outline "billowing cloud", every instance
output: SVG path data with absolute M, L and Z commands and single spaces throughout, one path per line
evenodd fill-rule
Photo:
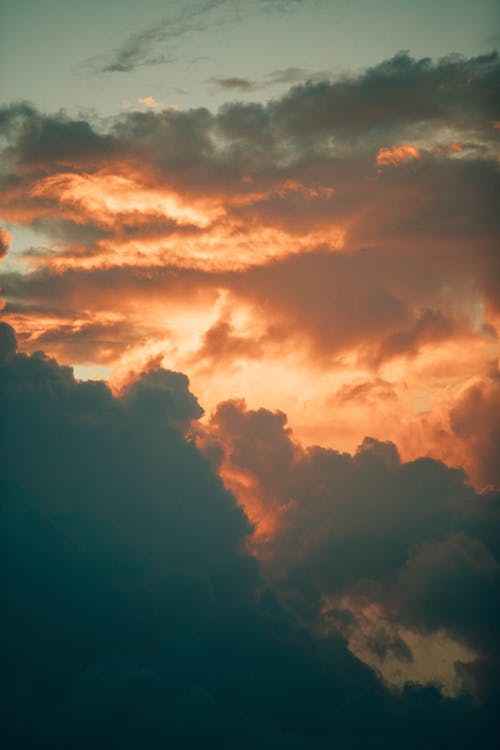
M 275 495 L 293 489 L 295 506 L 281 511 L 291 533 L 288 544 L 277 534 L 266 568 L 280 584 L 273 591 L 254 558 L 243 550 L 252 526 L 187 434 L 202 412 L 183 375 L 156 368 L 145 373 L 116 399 L 103 382 L 77 382 L 70 369 L 43 355 L 17 353 L 13 329 L 0 322 L 0 369 L 3 561 L 10 575 L 2 577 L 4 666 L 2 684 L 7 709 L 3 736 L 11 746 L 31 748 L 116 744 L 126 747 L 207 746 L 248 748 L 370 746 L 375 732 L 381 746 L 446 747 L 494 746 L 494 712 L 488 692 L 476 705 L 467 697 L 445 698 L 436 687 L 409 686 L 399 694 L 387 691 L 372 671 L 347 650 L 340 629 L 306 630 L 295 605 L 283 605 L 292 590 L 296 601 L 316 603 L 318 591 L 346 591 L 383 547 L 383 554 L 373 570 L 372 586 L 385 575 L 390 582 L 383 605 L 399 602 L 398 616 L 432 630 L 436 622 L 467 638 L 477 650 L 488 634 L 490 611 L 479 628 L 474 608 L 466 609 L 471 583 L 479 581 L 488 603 L 488 586 L 497 574 L 491 546 L 494 530 L 490 523 L 488 497 L 477 514 L 474 505 L 481 501 L 463 485 L 462 476 L 430 461 L 401 466 L 395 448 L 367 440 L 355 458 L 317 450 L 302 452 L 291 440 L 282 415 L 247 413 L 235 404 L 219 411 L 210 462 L 222 459 L 231 424 L 242 443 L 226 456 L 241 470 L 261 477 Z M 370 647 L 380 654 L 393 653 L 404 665 L 411 657 L 400 632 L 374 633 Z M 453 590 L 443 601 L 438 588 L 466 573 L 465 601 L 458 601 Z M 315 479 L 310 498 L 317 521 L 300 500 L 305 475 Z M 320 570 L 308 540 L 318 537 L 318 555 L 333 563 Z M 392 508 L 394 526 L 382 526 L 380 504 Z M 485 669 L 464 663 L 469 681 Z M 289 567 L 289 577 L 279 576 L 278 556 Z M 351 538 L 360 542 L 348 549 L 339 527 Z M 289 477 L 273 472 L 273 460 L 277 470 L 292 469 Z M 429 565 L 435 573 L 435 584 L 428 580 Z M 393 598 L 399 584 L 405 596 Z M 449 536 L 451 517 L 457 526 Z
M 461 644 L 463 651 L 454 657 L 467 663 L 485 659 L 498 663 L 495 631 L 499 612 L 500 565 L 498 558 L 498 493 L 475 494 L 465 482 L 463 473 L 428 458 L 402 463 L 395 445 L 365 438 L 354 455 L 314 446 L 304 450 L 293 438 L 282 413 L 247 410 L 241 401 L 222 404 L 213 417 L 206 449 L 219 462 L 224 480 L 237 494 L 258 529 L 253 541 L 268 577 L 300 615 L 320 629 L 334 627 L 347 635 L 354 651 L 373 664 L 373 654 L 383 675 L 388 654 L 400 663 L 400 674 L 412 679 L 405 662 L 414 663 L 430 679 L 439 680 L 439 666 L 425 662 L 425 654 L 419 654 L 418 638 L 449 640 L 443 654 Z

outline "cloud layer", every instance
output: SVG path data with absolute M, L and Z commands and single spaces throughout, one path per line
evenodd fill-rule
M 294 87 L 283 97 L 264 104 L 229 103 L 214 114 L 205 109 L 129 112 L 104 123 L 41 114 L 25 103 L 1 110 L 3 162 L 1 215 L 10 228 L 28 227 L 40 240 L 11 256 L 9 268 L 0 278 L 6 303 L 5 314 L 28 352 L 41 347 L 70 365 L 106 367 L 116 389 L 153 360 L 188 372 L 209 410 L 228 397 L 245 396 L 251 405 L 285 410 L 302 439 L 335 444 L 353 450 L 363 437 L 360 425 L 368 420 L 377 438 L 395 440 L 406 459 L 426 453 L 464 467 L 478 488 L 499 482 L 474 418 L 467 427 L 455 416 L 470 390 L 484 392 L 495 414 L 498 408 L 498 210 L 498 55 L 494 53 L 467 60 L 454 55 L 434 63 L 401 54 L 353 78 L 311 81 Z M 375 399 L 379 380 L 389 384 L 391 399 Z M 224 385 L 212 365 L 218 358 L 225 363 Z M 279 373 L 286 360 L 287 378 Z

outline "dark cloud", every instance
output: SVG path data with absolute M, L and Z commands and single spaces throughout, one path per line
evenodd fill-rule
M 300 161 L 306 146 L 308 161 L 312 157 L 311 146 L 326 148 L 326 155 L 332 155 L 332 148 L 346 140 L 369 139 L 376 147 L 391 145 L 393 138 L 403 139 L 417 134 L 420 138 L 440 125 L 452 126 L 463 136 L 469 133 L 471 143 L 495 142 L 495 132 L 490 123 L 500 118 L 496 94 L 500 66 L 497 53 L 467 60 L 459 57 L 447 58 L 435 64 L 427 59 L 417 61 L 402 53 L 392 59 L 368 70 L 359 77 L 294 86 L 288 94 L 265 105 L 247 104 L 227 104 L 218 116 L 201 109 L 184 112 L 133 112 L 123 115 L 109 134 L 99 135 L 89 123 L 68 120 L 62 116 L 44 117 L 25 104 L 1 110 L 0 127 L 4 133 L 16 136 L 17 143 L 11 153 L 25 163 L 50 158 L 54 155 L 79 157 L 112 156 L 116 136 L 124 154 L 140 156 L 145 167 L 155 154 L 166 167 L 175 152 L 188 135 L 194 136 L 189 151 L 191 168 L 202 159 L 202 174 L 210 164 L 203 161 L 208 155 L 214 160 L 210 165 L 214 172 L 223 172 L 225 180 L 231 177 L 230 167 L 236 155 L 231 152 L 229 161 L 226 148 L 216 149 L 213 137 L 219 130 L 227 140 L 243 140 L 249 149 L 261 134 L 248 129 L 247 120 L 254 122 L 259 111 L 259 129 L 269 131 L 271 142 L 266 144 L 266 168 L 272 159 L 286 155 L 288 163 Z M 244 166 L 252 152 L 241 151 L 237 153 L 240 168 Z M 299 75 L 298 70 L 276 71 L 276 77 Z M 157 153 L 159 146 L 168 147 L 166 155 Z M 176 162 L 178 168 L 186 163 L 184 158 Z M 276 155 L 268 149 L 270 145 L 277 149 Z
M 474 457 L 478 476 L 478 483 L 483 486 L 490 484 L 500 488 L 500 469 L 498 465 L 498 446 L 500 442 L 500 382 L 496 373 L 492 378 L 480 380 L 471 385 L 463 392 L 451 411 L 450 418 L 452 430 L 457 436 L 464 440 L 467 447 L 467 454 Z
M 468 699 L 444 700 L 435 689 L 409 688 L 399 696 L 385 691 L 372 672 L 348 653 L 341 638 L 309 636 L 282 608 L 276 595 L 264 587 L 256 562 L 241 548 L 251 529 L 247 519 L 184 432 L 202 412 L 183 375 L 160 370 L 149 371 L 116 399 L 102 382 L 75 383 L 71 370 L 42 355 L 16 354 L 13 330 L 0 325 L 2 565 L 8 575 L 2 577 L 4 739 L 9 747 L 38 748 L 89 747 L 240 747 L 244 748 L 375 747 L 472 747 L 477 740 L 485 748 L 494 747 L 487 702 L 475 707 Z M 379 451 L 385 472 L 397 469 L 395 452 L 383 446 Z M 256 421 L 263 436 L 276 417 L 261 412 Z M 401 646 L 378 635 L 372 648 L 401 650 Z M 372 478 L 381 475 L 376 451 L 371 473 Z M 475 567 L 492 566 L 481 552 Z M 280 416 L 276 436 L 285 427 Z M 280 463 L 291 463 L 285 452 Z
M 53 355 L 58 357 L 61 362 L 70 364 L 76 361 L 82 364 L 96 364 L 104 365 L 113 363 L 122 350 L 123 340 L 127 340 L 132 344 L 139 344 L 147 340 L 150 330 L 146 330 L 125 320 L 111 323 L 106 322 L 98 323 L 91 321 L 81 321 L 77 327 L 72 323 L 63 323 L 50 327 L 30 339 L 28 346 L 31 351 L 41 348 L 49 348 Z M 29 312 L 21 308 L 21 312 Z
M 272 105 L 272 111 L 277 123 L 298 138 L 315 138 L 333 133 L 340 138 L 351 140 L 383 132 L 387 138 L 396 130 L 402 134 L 407 126 L 428 123 L 435 127 L 451 116 L 463 127 L 478 127 L 485 132 L 488 122 L 498 116 L 498 104 L 495 90 L 498 77 L 498 54 L 495 52 L 468 60 L 455 56 L 444 58 L 435 65 L 427 58 L 415 61 L 405 52 L 401 52 L 392 59 L 370 69 L 358 78 L 330 83 L 326 82 L 296 87 L 279 103 Z M 469 104 L 477 102 L 478 110 L 473 111 Z M 481 116 L 485 118 L 481 124 Z
M 341 610 L 346 598 L 383 606 L 397 624 L 414 632 L 445 633 L 497 663 L 496 624 L 500 611 L 500 563 L 498 556 L 500 537 L 498 494 L 476 494 L 465 482 L 464 473 L 427 458 L 403 464 L 394 445 L 366 438 L 353 456 L 317 446 L 305 450 L 295 443 L 286 425 L 286 415 L 265 410 L 247 411 L 242 403 L 229 402 L 218 407 L 212 422 L 213 433 L 225 450 L 229 473 L 236 471 L 252 480 L 253 491 L 262 502 L 262 513 L 273 511 L 276 529 L 264 543 L 263 564 L 267 575 L 305 618 L 320 623 L 327 602 Z M 387 649 L 407 660 L 411 652 L 396 630 L 391 633 L 380 629 L 368 635 L 366 647 L 380 655 Z
M 246 90 L 251 90 L 255 88 L 255 83 L 249 79 L 245 78 L 237 77 L 230 77 L 226 78 L 222 78 L 214 79 L 214 83 L 221 88 L 226 89 L 233 90 L 233 89 L 245 91 Z
M 222 77 L 211 79 L 212 82 L 222 89 L 232 90 L 249 91 L 260 90 L 280 84 L 284 84 L 288 85 L 306 82 L 324 81 L 330 78 L 328 71 L 308 71 L 307 69 L 298 67 L 289 67 L 285 69 L 273 71 L 260 80 L 254 80 L 244 77 Z
M 84 120 L 73 120 L 62 113 L 52 116 L 44 116 L 28 104 L 18 103 L 0 109 L 0 136 L 9 143 L 14 136 L 15 146 L 9 144 L 3 154 L 8 164 L 12 158 L 23 170 L 29 166 L 35 170 L 41 166 L 43 174 L 47 174 L 47 168 L 63 167 L 83 165 L 88 168 L 102 164 L 102 160 L 116 156 L 116 143 L 111 135 L 98 133 L 92 124 Z
M 14 356 L 16 355 L 17 345 L 15 334 L 12 328 L 3 322 L 0 322 L 0 361 L 2 365 L 7 365 Z
M 393 594 L 405 620 L 427 628 L 445 628 L 458 635 L 477 648 L 481 644 L 483 651 L 496 653 L 497 645 L 495 624 L 498 620 L 500 604 L 499 597 L 500 566 L 489 548 L 479 539 L 456 533 L 448 535 L 445 539 L 422 543 L 398 573 Z M 492 521 L 496 521 L 494 513 L 495 509 L 492 503 Z

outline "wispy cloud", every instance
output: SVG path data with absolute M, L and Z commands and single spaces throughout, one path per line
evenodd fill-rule
M 287 13 L 292 12 L 311 0 L 258 0 L 244 5 L 235 0 L 204 0 L 204 2 L 193 2 L 185 3 L 178 12 L 162 18 L 129 35 L 120 46 L 109 53 L 97 55 L 85 61 L 83 67 L 96 73 L 127 73 L 139 67 L 175 63 L 179 57 L 175 46 L 177 41 L 190 34 L 203 32 L 210 29 L 236 23 L 255 13 Z
M 217 78 L 212 80 L 217 86 L 223 89 L 234 90 L 253 90 L 257 88 L 257 84 L 251 80 L 247 78 L 237 77 L 228 77 L 224 78 Z
M 279 69 L 271 72 L 259 80 L 253 80 L 247 77 L 232 76 L 211 78 L 210 82 L 223 89 L 230 90 L 250 91 L 259 90 L 282 84 L 285 85 L 308 82 L 315 83 L 321 81 L 329 80 L 331 76 L 331 72 L 327 70 L 316 71 L 312 71 L 305 68 L 292 66 L 283 69 Z
M 211 17 L 214 11 L 227 4 L 227 0 L 205 0 L 205 2 L 193 4 L 184 7 L 178 13 L 159 20 L 132 34 L 116 49 L 109 54 L 98 55 L 86 61 L 85 66 L 101 73 L 124 72 L 129 72 L 138 67 L 173 63 L 177 60 L 171 49 L 171 45 L 177 40 L 191 33 L 203 31 L 221 23 L 221 19 L 215 19 Z

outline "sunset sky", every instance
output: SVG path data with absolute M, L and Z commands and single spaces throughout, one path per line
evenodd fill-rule
M 8 748 L 320 748 L 493 748 L 498 697 L 500 425 L 499 331 L 500 5 L 497 0 L 247 0 L 86 0 L 3 0 L 0 5 L 0 411 L 6 579 L 3 585 Z

